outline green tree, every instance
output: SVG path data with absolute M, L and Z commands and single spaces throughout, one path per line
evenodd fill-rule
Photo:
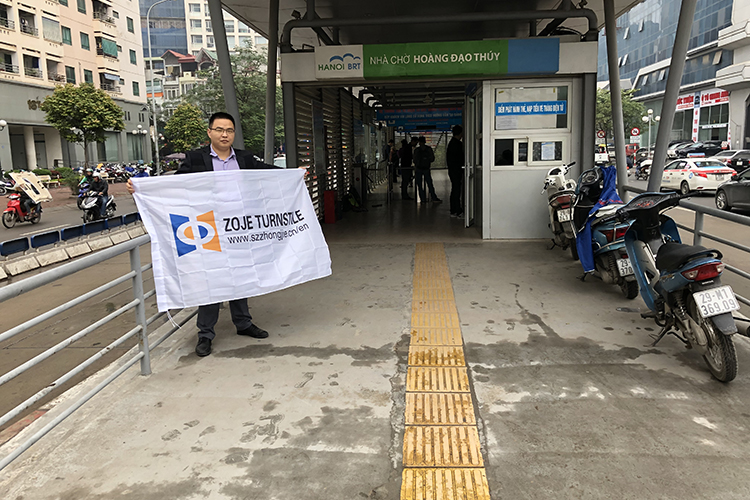
M 266 50 L 243 46 L 232 55 L 232 67 L 240 114 L 245 148 L 258 155 L 263 155 L 265 138 L 265 103 L 267 86 L 266 77 Z M 183 101 L 191 103 L 201 109 L 206 119 L 213 113 L 226 110 L 218 65 L 205 71 L 199 72 L 198 76 L 206 79 L 205 85 L 197 85 L 189 92 L 182 97 Z M 281 90 L 277 85 L 276 97 L 275 128 L 275 146 L 281 145 L 284 141 L 283 113 Z
M 165 132 L 170 145 L 174 152 L 186 152 L 191 150 L 208 140 L 207 133 L 207 123 L 203 118 L 201 110 L 195 105 L 188 103 L 182 103 L 177 107 L 172 116 L 168 121 L 165 127 Z
M 95 88 L 93 84 L 86 83 L 79 86 L 68 84 L 55 88 L 53 94 L 45 98 L 40 108 L 46 113 L 46 121 L 58 130 L 63 138 L 69 142 L 82 143 L 84 148 L 85 166 L 89 163 L 88 145 L 93 142 L 105 142 L 105 130 L 122 131 L 125 127 L 123 120 L 123 111 L 104 90 Z
M 642 103 L 632 100 L 637 89 L 622 90 L 622 100 L 625 135 L 628 136 L 629 131 L 634 127 L 642 127 L 642 118 L 646 113 L 645 107 Z M 604 130 L 608 139 L 614 136 L 612 117 L 611 98 L 609 90 L 600 89 L 597 91 L 596 124 L 597 130 Z

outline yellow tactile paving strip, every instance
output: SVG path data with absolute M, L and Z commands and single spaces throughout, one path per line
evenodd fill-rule
M 443 245 L 439 244 L 420 244 L 416 245 L 413 287 L 411 337 L 407 371 L 404 446 L 401 500 L 490 500 L 489 491 L 469 383 L 457 310 Z

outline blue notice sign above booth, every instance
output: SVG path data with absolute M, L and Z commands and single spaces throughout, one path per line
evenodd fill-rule
M 540 102 L 514 102 L 496 103 L 495 108 L 495 116 L 522 115 L 529 115 L 566 114 L 567 101 L 544 101 Z
M 451 130 L 452 126 L 462 124 L 462 108 L 458 107 L 454 108 L 416 108 L 392 110 L 382 109 L 377 109 L 377 120 L 385 122 L 388 127 L 393 127 L 403 130 Z

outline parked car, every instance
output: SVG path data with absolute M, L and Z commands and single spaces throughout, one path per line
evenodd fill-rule
M 677 156 L 680 158 L 711 157 L 725 149 L 722 145 L 722 141 L 707 141 L 703 142 L 697 142 L 682 148 L 676 149 Z
M 667 152 L 667 158 L 673 159 L 678 157 L 677 151 L 682 148 L 686 147 L 694 143 L 691 141 L 672 141 L 669 145 Z
M 674 160 L 665 166 L 661 184 L 662 188 L 677 190 L 686 195 L 692 191 L 712 191 L 717 189 L 720 184 L 731 179 L 736 173 L 732 168 L 726 166 L 721 162 L 717 160 L 691 158 Z
M 745 171 L 738 175 L 733 176 L 731 180 L 720 185 L 716 192 L 715 199 L 716 208 L 729 211 L 733 208 L 739 208 L 750 209 L 750 169 L 746 169 Z
M 286 168 L 286 157 L 285 155 L 281 155 L 276 157 L 275 157 L 273 162 L 274 166 L 276 166 L 282 168 Z
M 747 169 L 750 165 L 750 150 L 727 150 L 720 152 L 710 158 L 721 161 L 727 166 L 732 168 L 739 173 Z

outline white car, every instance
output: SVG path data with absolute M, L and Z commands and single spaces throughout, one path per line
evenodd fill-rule
M 276 157 L 275 157 L 273 162 L 274 166 L 276 166 L 282 168 L 286 168 L 286 159 L 285 155 L 281 155 Z
M 708 159 L 694 158 L 696 159 L 679 159 L 671 162 L 665 166 L 661 185 L 663 189 L 677 190 L 686 195 L 692 191 L 715 191 L 720 184 L 729 180 L 736 173 L 734 169 L 726 166 L 720 161 Z

